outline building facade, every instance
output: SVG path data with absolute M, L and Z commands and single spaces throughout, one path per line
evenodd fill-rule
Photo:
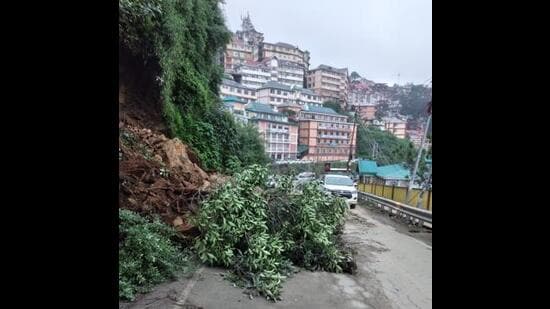
M 240 80 L 243 84 L 252 88 L 259 88 L 269 81 L 276 81 L 289 86 L 303 87 L 304 76 L 304 72 L 296 63 L 280 60 L 275 57 L 270 58 L 266 58 L 260 61 L 251 61 L 233 66 L 231 73 L 235 78 Z
M 299 115 L 299 145 L 307 148 L 307 152 L 302 159 L 306 160 L 321 161 L 331 161 L 348 160 L 350 153 L 354 158 L 356 145 L 356 129 L 353 123 L 348 122 L 347 117 L 339 114 L 330 108 L 311 106 L 306 105 Z
M 279 59 L 276 57 L 265 59 L 274 59 L 276 60 L 271 62 L 277 73 L 277 81 L 286 85 L 300 87 L 304 88 L 304 79 L 306 70 L 298 63 L 290 61 Z
M 270 43 L 264 42 L 260 44 L 260 54 L 262 59 L 275 57 L 280 60 L 285 61 L 289 61 L 298 64 L 306 73 L 309 68 L 310 55 L 307 50 L 303 51 L 296 46 L 286 43 L 281 42 L 275 43 Z
M 254 55 L 253 46 L 251 46 L 244 41 L 240 39 L 235 35 L 233 35 L 230 42 L 226 46 L 223 59 L 224 69 L 226 72 L 230 72 L 234 71 L 235 67 L 239 65 L 243 64 L 249 61 L 254 61 Z
M 264 37 L 263 33 L 256 31 L 251 21 L 249 14 L 246 16 L 241 18 L 242 23 L 241 25 L 241 29 L 232 35 L 231 41 L 227 45 L 223 57 L 224 70 L 227 72 L 233 72 L 236 66 L 244 64 L 251 61 L 257 61 L 260 57 L 260 47 L 263 41 Z
M 315 69 L 309 71 L 307 78 L 307 88 L 313 89 L 315 93 L 321 96 L 323 102 L 329 100 L 339 102 L 345 110 L 348 104 L 349 86 L 348 70 L 345 68 L 339 69 L 325 65 L 321 65 Z
M 372 104 L 367 104 L 363 105 L 358 105 L 354 107 L 354 109 L 362 120 L 369 122 L 375 119 L 376 109 L 376 105 Z
M 233 115 L 236 120 L 243 123 L 247 123 L 248 121 L 245 110 L 247 102 L 245 102 L 237 98 L 232 96 L 229 96 L 223 99 L 223 107 Z
M 264 141 L 265 150 L 268 157 L 275 161 L 282 160 L 294 160 L 297 156 L 298 132 L 298 124 L 289 121 L 287 116 L 274 110 L 270 105 L 258 103 L 248 103 L 245 109 L 248 122 L 256 125 L 260 134 Z
M 223 100 L 228 97 L 234 97 L 238 99 L 247 103 L 250 102 L 255 102 L 257 97 L 256 94 L 256 90 L 252 88 L 246 86 L 231 79 L 223 78 L 220 87 L 220 96 Z
M 235 66 L 232 75 L 237 79 L 244 85 L 250 88 L 256 89 L 262 86 L 268 82 L 272 80 L 277 80 L 277 72 L 273 70 L 272 66 L 264 62 L 250 61 L 250 62 L 242 64 Z
M 384 130 L 385 130 L 391 133 L 397 137 L 400 138 L 404 139 L 406 136 L 406 121 L 395 117 L 387 117 L 382 119 L 384 122 Z
M 268 82 L 262 87 L 257 89 L 257 100 L 263 103 L 278 106 L 285 104 L 298 105 L 302 106 L 305 105 L 321 106 L 322 102 L 320 96 L 319 96 L 309 89 L 294 86 L 290 86 L 277 82 Z

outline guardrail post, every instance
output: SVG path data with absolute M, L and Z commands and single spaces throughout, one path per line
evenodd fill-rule
M 430 191 L 432 190 L 428 191 L 427 206 L 427 210 L 431 210 L 430 208 L 430 204 L 432 191 Z
M 394 196 L 395 186 L 394 184 L 392 187 L 391 199 L 394 200 Z

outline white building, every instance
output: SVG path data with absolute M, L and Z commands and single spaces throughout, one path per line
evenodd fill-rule
M 223 99 L 229 97 L 235 97 L 245 102 L 252 102 L 256 101 L 256 90 L 239 83 L 238 83 L 233 80 L 224 78 L 220 86 L 220 97 Z
M 304 81 L 304 72 L 301 66 L 291 61 L 280 60 L 275 57 L 271 57 L 260 61 L 249 61 L 246 63 L 236 65 L 232 74 L 243 84 L 249 87 L 257 89 L 269 81 L 276 81 L 289 86 L 303 87 Z
M 272 66 L 277 72 L 277 80 L 281 83 L 291 86 L 303 87 L 304 83 L 304 71 L 302 67 L 297 63 L 289 61 L 280 60 L 275 57 L 271 59 Z
M 310 89 L 305 89 L 301 87 L 294 86 L 290 86 L 277 82 L 272 81 L 267 83 L 262 87 L 257 89 L 257 100 L 260 102 L 276 106 L 284 104 L 309 105 L 318 106 L 322 106 L 322 101 L 320 96 L 315 93 Z
M 235 67 L 234 76 L 240 78 L 240 82 L 244 85 L 250 88 L 256 89 L 262 86 L 266 83 L 271 80 L 277 80 L 272 77 L 272 69 L 268 66 L 261 62 L 250 62 L 248 63 L 239 65 Z

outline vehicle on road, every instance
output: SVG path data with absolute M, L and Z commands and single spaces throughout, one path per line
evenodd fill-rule
M 354 181 L 348 176 L 336 174 L 327 174 L 323 176 L 322 183 L 323 188 L 329 193 L 338 196 L 345 198 L 347 203 L 349 207 L 353 209 L 357 204 L 357 190 L 355 186 Z
M 302 172 L 295 177 L 295 181 L 300 184 L 306 183 L 311 181 L 315 180 L 315 173 L 311 172 Z

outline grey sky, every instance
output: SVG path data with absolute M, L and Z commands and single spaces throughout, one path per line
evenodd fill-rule
M 224 10 L 229 29 L 233 31 L 240 29 L 240 16 L 249 12 L 256 30 L 263 32 L 266 42 L 286 42 L 310 51 L 311 55 L 310 68 L 317 67 L 320 63 L 338 67 L 348 67 L 350 73 L 355 70 L 362 76 L 377 82 L 385 82 L 391 85 L 398 82 L 398 73 L 400 73 L 399 85 L 407 82 L 424 83 L 432 74 L 432 0 L 225 0 Z

